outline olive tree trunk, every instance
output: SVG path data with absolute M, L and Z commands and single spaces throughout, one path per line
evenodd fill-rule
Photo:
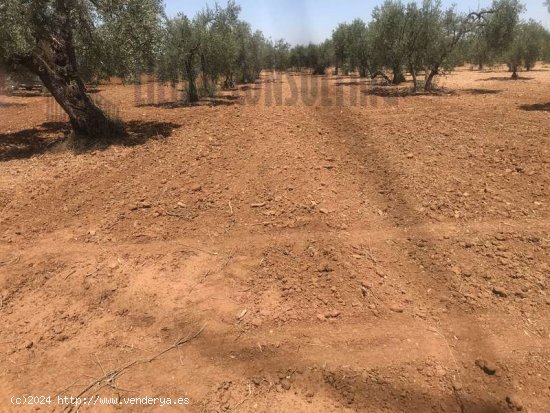
M 518 72 L 517 74 L 518 70 L 517 64 L 516 66 L 515 64 L 511 66 L 512 76 L 511 74 L 511 79 L 513 80 L 517 80 L 519 79 Z
M 197 78 L 193 64 L 192 60 L 188 59 L 185 63 L 185 70 L 188 83 L 188 100 L 191 104 L 199 101 L 199 97 L 198 90 L 196 84 L 196 78 Z
M 411 67 L 410 72 L 412 76 L 413 82 L 413 90 L 416 94 L 418 87 L 417 74 L 415 69 Z
M 405 80 L 404 74 L 403 76 L 401 65 L 395 65 L 392 69 L 392 73 L 393 75 L 392 80 L 392 84 L 397 85 L 403 83 Z
M 124 129 L 121 123 L 108 117 L 87 95 L 85 86 L 78 73 L 71 26 L 71 12 L 64 0 L 57 0 L 56 5 L 56 26 L 48 41 L 34 52 L 17 60 L 38 76 L 63 110 L 67 113 L 69 120 L 74 132 L 87 140 L 94 141 L 124 135 Z
M 203 90 L 208 91 L 209 89 L 208 68 L 206 57 L 203 52 L 202 54 L 201 52 L 200 58 L 202 75 L 203 85 Z
M 439 66 L 437 65 L 431 69 L 427 77 L 425 82 L 424 89 L 427 92 L 432 90 L 433 88 L 433 83 L 434 79 L 439 73 Z

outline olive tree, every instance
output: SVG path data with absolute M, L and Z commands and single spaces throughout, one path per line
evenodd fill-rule
M 518 69 L 522 66 L 527 70 L 532 69 L 537 61 L 542 57 L 542 50 L 544 38 L 544 29 L 539 23 L 532 21 L 521 23 L 517 26 L 513 40 L 504 54 L 504 59 L 510 68 L 514 79 L 518 79 Z
M 272 48 L 261 31 L 253 32 L 249 23 L 242 21 L 239 17 L 241 9 L 234 1 L 229 1 L 225 7 L 216 6 L 213 12 L 209 26 L 209 34 L 205 39 L 202 47 L 209 50 L 201 64 L 209 67 L 211 80 L 215 84 L 219 77 L 224 77 L 223 84 L 224 88 L 232 88 L 236 82 L 246 83 L 251 82 L 258 78 L 263 68 L 284 65 L 286 70 L 286 58 L 280 57 L 284 51 L 277 52 L 277 47 L 282 47 L 282 43 L 277 43 Z
M 435 77 L 453 68 L 456 62 L 454 59 L 460 44 L 472 27 L 472 23 L 471 16 L 465 16 L 457 12 L 454 7 L 448 9 L 442 12 L 437 6 L 433 15 L 433 28 L 428 35 L 428 47 L 425 58 L 425 65 L 426 77 L 424 89 L 427 91 L 432 89 Z
M 273 43 L 273 61 L 275 69 L 281 71 L 288 69 L 289 65 L 290 51 L 291 45 L 283 39 L 279 39 Z
M 426 70 L 426 66 L 430 63 L 430 52 L 440 47 L 437 43 L 438 34 L 440 29 L 439 22 L 441 11 L 439 2 L 424 1 L 422 7 L 418 7 L 416 3 L 409 3 L 406 7 L 406 19 L 407 23 L 404 29 L 404 59 L 407 69 L 411 75 L 413 80 L 413 90 L 417 92 L 418 84 L 418 75 L 420 71 Z
M 480 72 L 487 65 L 493 63 L 496 57 L 492 49 L 488 43 L 486 38 L 478 33 L 476 33 L 468 38 L 467 43 L 467 58 L 469 62 L 475 64 Z
M 213 93 L 210 87 L 211 82 L 215 84 L 217 77 L 216 71 L 211 70 L 216 67 L 211 60 L 214 60 L 217 51 L 216 46 L 217 40 L 214 35 L 212 28 L 215 17 L 214 11 L 207 6 L 205 9 L 198 13 L 195 18 L 196 24 L 196 35 L 199 40 L 199 48 L 200 70 L 202 78 L 202 92 L 209 94 Z
M 365 22 L 360 19 L 355 19 L 347 28 L 348 35 L 347 44 L 349 67 L 353 70 L 358 70 L 360 77 L 367 77 L 371 72 L 371 54 L 372 54 L 368 28 Z
M 483 37 L 490 49 L 495 53 L 506 50 L 512 41 L 519 21 L 519 16 L 524 7 L 516 0 L 494 0 L 491 8 L 467 14 L 458 13 L 454 7 L 442 11 L 440 1 L 426 0 L 424 3 L 421 24 L 425 38 L 424 47 L 424 62 L 426 77 L 424 89 L 431 90 L 435 77 L 461 63 L 461 55 L 464 49 L 464 42 L 473 37 Z
M 296 56 L 300 52 L 301 59 L 300 64 L 302 68 L 307 68 L 311 70 L 312 74 L 317 75 L 324 75 L 334 60 L 332 44 L 331 40 L 327 40 L 320 44 L 315 44 L 311 43 L 306 46 L 296 46 L 291 52 L 291 56 Z M 297 57 L 293 58 L 297 60 Z
M 223 77 L 223 84 L 224 88 L 229 88 L 233 87 L 235 74 L 237 70 L 236 65 L 236 61 L 239 47 L 238 40 L 236 33 L 240 21 L 239 16 L 242 9 L 233 1 L 229 1 L 225 8 L 216 5 L 215 18 L 212 29 L 213 31 L 213 39 L 215 43 L 214 52 L 211 56 L 212 61 L 216 62 L 214 66 L 214 77 Z
M 289 57 L 289 63 L 290 67 L 294 69 L 299 71 L 308 66 L 307 55 L 307 50 L 305 46 L 301 45 L 298 45 L 290 50 Z
M 454 67 L 456 52 L 465 36 L 469 31 L 472 25 L 472 16 L 457 13 L 453 7 L 443 11 L 440 0 L 425 0 L 420 7 L 416 2 L 411 2 L 406 5 L 400 1 L 386 0 L 382 6 L 375 8 L 372 21 L 368 30 L 371 46 L 367 46 L 370 51 L 371 69 L 371 74 L 381 74 L 386 77 L 380 69 L 385 69 L 392 72 L 391 83 L 396 84 L 402 83 L 405 79 L 403 72 L 405 68 L 412 75 L 414 91 L 418 86 L 418 73 L 425 72 L 425 78 L 424 89 L 431 90 L 435 77 Z
M 520 24 L 520 32 L 523 39 L 524 46 L 523 57 L 523 65 L 525 69 L 529 71 L 533 68 L 538 60 L 542 58 L 543 45 L 545 38 L 546 30 L 541 24 L 531 19 L 529 22 Z
M 74 132 L 90 141 L 124 134 L 124 127 L 117 121 L 109 118 L 88 96 L 83 78 L 106 73 L 133 71 L 136 66 L 146 66 L 154 61 L 155 38 L 163 11 L 162 0 L 0 0 L 0 63 L 9 70 L 17 71 L 23 68 L 38 76 L 68 116 Z
M 164 79 L 170 79 L 174 85 L 181 78 L 185 79 L 188 83 L 187 90 L 187 97 L 189 102 L 195 102 L 199 100 L 199 96 L 196 81 L 198 74 L 198 66 L 200 46 L 200 32 L 197 28 L 196 22 L 191 20 L 186 16 L 182 14 L 178 14 L 175 18 L 166 20 L 166 35 L 164 41 L 164 50 L 162 58 L 161 72 Z
M 262 67 L 262 61 L 263 51 L 262 47 L 264 40 L 263 34 L 259 31 L 252 33 L 250 25 L 245 22 L 239 22 L 236 27 L 235 31 L 237 47 L 237 53 L 234 60 L 235 68 L 235 72 L 237 76 L 237 81 L 241 83 L 247 83 L 252 82 L 259 77 Z
M 348 71 L 347 63 L 349 55 L 349 41 L 350 37 L 349 30 L 349 24 L 343 23 L 339 24 L 332 34 L 332 42 L 334 53 L 335 74 L 338 75 L 340 71 L 340 67 L 344 69 L 344 74 L 347 75 Z
M 550 33 L 549 31 L 545 29 L 543 36 L 542 48 L 541 53 L 541 57 L 543 61 L 547 63 L 550 62 Z M 550 0 L 545 0 L 545 4 L 548 9 L 549 14 L 550 12 Z
M 513 58 L 510 49 L 521 40 L 520 25 L 520 13 L 524 10 L 524 6 L 517 0 L 494 0 L 492 6 L 491 13 L 487 17 L 480 29 L 493 52 L 502 55 L 507 55 L 509 60 L 516 61 L 517 55 Z M 512 79 L 518 79 L 517 69 L 519 65 L 515 65 L 512 63 L 510 67 L 512 72 Z
M 545 29 L 542 35 L 541 59 L 545 62 L 548 63 L 550 62 L 550 31 L 549 31 Z
M 373 57 L 380 66 L 391 70 L 392 74 L 392 84 L 399 84 L 405 80 L 403 73 L 404 57 L 406 47 L 405 30 L 407 23 L 406 6 L 399 0 L 387 0 L 380 6 L 375 7 L 373 14 L 373 19 L 370 25 L 369 30 L 373 38 Z

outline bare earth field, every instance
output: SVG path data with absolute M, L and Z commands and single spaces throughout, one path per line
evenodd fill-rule
M 68 131 L 66 124 L 47 116 L 50 98 L 30 96 L 0 98 L 0 412 L 56 412 L 70 409 L 58 404 L 16 407 L 9 400 L 14 395 L 71 395 L 117 397 L 189 397 L 189 406 L 81 406 L 81 412 L 447 412 L 451 413 L 550 412 L 550 173 L 550 67 L 540 67 L 513 83 L 506 72 L 475 72 L 463 69 L 439 81 L 446 92 L 427 96 L 404 96 L 396 89 L 375 87 L 355 78 L 266 75 L 261 82 L 195 107 L 161 102 L 159 87 L 101 86 L 95 96 L 127 122 L 134 141 L 91 151 L 76 151 L 56 142 Z M 317 85 L 317 100 L 307 87 Z M 183 337 L 190 341 L 171 349 Z

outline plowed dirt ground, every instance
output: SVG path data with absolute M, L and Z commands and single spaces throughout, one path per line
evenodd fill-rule
M 514 83 L 506 72 L 460 70 L 441 80 L 442 93 L 414 97 L 355 78 L 264 75 L 262 81 L 193 107 L 167 102 L 172 92 L 157 85 L 137 87 L 118 85 L 100 86 L 94 97 L 128 123 L 133 142 L 77 152 L 61 142 L 68 126 L 51 111 L 51 97 L 0 96 L 0 411 L 63 411 L 61 404 L 15 407 L 9 400 L 14 395 L 71 395 L 117 397 L 189 397 L 187 406 L 81 406 L 81 412 L 443 412 L 488 413 L 515 411 L 550 412 L 550 224 L 548 187 L 550 179 L 550 67 L 540 67 Z M 156 355 L 204 327 L 198 336 L 150 361 Z M 85 391 L 86 387 L 104 376 L 112 377 Z M 116 369 L 137 362 L 116 376 Z

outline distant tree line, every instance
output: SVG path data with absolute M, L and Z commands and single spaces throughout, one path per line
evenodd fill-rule
M 235 2 L 229 1 L 225 7 L 206 8 L 191 19 L 182 14 L 167 19 L 162 29 L 162 40 L 158 56 L 158 73 L 161 80 L 175 83 L 181 80 L 187 81 L 188 99 L 191 103 L 199 100 L 201 95 L 210 95 L 214 93 L 218 84 L 225 88 L 231 88 L 237 83 L 249 83 L 258 79 L 262 70 L 285 70 L 288 66 L 290 45 L 283 40 L 273 41 L 266 39 L 261 31 L 252 31 L 250 25 L 239 18 L 240 8 Z M 196 86 L 199 79 L 201 87 Z
M 405 3 L 399 0 L 387 0 L 373 10 L 372 20 L 368 24 L 360 19 L 341 24 L 333 31 L 332 38 L 320 45 L 297 46 L 290 50 L 290 66 L 297 69 L 308 68 L 316 74 L 322 74 L 330 67 L 334 67 L 336 74 L 358 73 L 362 77 L 383 76 L 389 83 L 396 84 L 405 82 L 405 72 L 411 75 L 415 91 L 422 84 L 425 91 L 433 88 L 435 77 L 467 62 L 477 65 L 481 70 L 484 66 L 500 63 L 507 64 L 515 80 L 521 67 L 529 71 L 539 59 L 550 63 L 550 32 L 535 21 L 520 21 L 520 15 L 524 8 L 518 0 L 495 0 L 491 8 L 473 13 L 458 13 L 454 7 L 444 9 L 439 0 L 424 0 L 420 6 L 415 2 Z M 550 0 L 546 1 L 550 8 Z
M 425 0 L 421 3 L 386 0 L 374 10 L 371 21 L 367 23 L 360 19 L 338 25 L 330 38 L 320 44 L 291 46 L 283 40 L 271 41 L 240 18 L 240 7 L 232 0 L 224 6 L 207 7 L 192 17 L 179 14 L 174 17 L 166 16 L 162 0 L 0 0 L 0 66 L 12 72 L 27 71 L 39 77 L 66 113 L 75 132 L 91 140 L 124 134 L 124 127 L 120 122 L 105 115 L 87 95 L 85 83 L 115 76 L 130 82 L 140 82 L 143 74 L 156 76 L 159 81 L 175 83 L 185 80 L 188 101 L 197 101 L 201 96 L 212 95 L 218 87 L 231 88 L 236 84 L 256 81 L 263 70 L 307 70 L 316 75 L 323 75 L 331 66 L 339 74 L 357 73 L 362 77 L 384 77 L 389 83 L 398 84 L 404 82 L 406 73 L 410 74 L 415 89 L 431 90 L 436 77 L 467 61 L 480 68 L 497 63 L 507 63 L 514 79 L 521 68 L 530 70 L 538 60 L 550 61 L 550 33 L 538 23 L 519 19 L 524 7 L 518 0 L 494 0 L 491 8 L 473 13 L 460 13 L 454 8 L 443 8 L 440 0 Z M 550 0 L 544 2 L 550 8 Z

